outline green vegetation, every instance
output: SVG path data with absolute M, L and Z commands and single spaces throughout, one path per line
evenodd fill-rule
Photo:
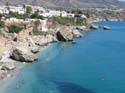
M 35 35 L 39 35 L 40 33 L 39 28 L 38 30 L 40 23 L 40 21 L 38 20 L 34 22 L 33 34 Z
M 33 18 L 42 19 L 43 17 L 39 15 L 39 12 L 37 11 L 32 14 L 29 15 L 25 14 L 20 14 L 16 12 L 12 12 L 10 11 L 8 16 L 9 18 L 13 17 L 19 19 L 24 19 L 28 17 L 29 18 Z M 0 17 L 1 19 L 1 14 Z
M 77 10 L 72 10 L 71 13 L 76 14 L 83 14 L 82 10 L 76 9 Z
M 9 31 L 9 33 L 18 33 L 24 28 L 14 25 L 12 25 L 8 27 Z
M 30 16 L 32 12 L 32 7 L 28 6 L 26 6 L 26 16 L 29 17 L 30 17 Z
M 2 19 L 3 15 L 4 14 L 0 14 L 0 21 Z
M 2 21 L 0 21 L 0 29 L 4 27 L 4 22 Z
M 39 15 L 39 11 L 35 11 L 30 17 L 31 18 L 35 18 L 40 19 L 38 18 L 43 18 L 43 17 Z
M 19 14 L 16 12 L 11 12 L 10 10 L 9 15 L 9 17 L 14 17 L 18 19 L 24 19 L 26 17 L 24 15 L 20 14 Z
M 52 17 L 52 20 L 57 22 L 58 23 L 62 25 L 66 25 L 79 26 L 85 25 L 86 22 L 84 21 L 86 20 L 80 17 L 69 18 L 57 17 Z

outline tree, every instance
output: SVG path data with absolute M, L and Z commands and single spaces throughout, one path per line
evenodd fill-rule
M 40 17 L 39 12 L 40 11 L 35 11 L 31 16 L 31 18 L 39 18 Z
M 32 12 L 32 7 L 30 6 L 26 6 L 26 16 L 29 17 L 30 17 L 30 16 Z
M 1 13 L 0 16 L 0 21 L 2 19 L 3 15 Z

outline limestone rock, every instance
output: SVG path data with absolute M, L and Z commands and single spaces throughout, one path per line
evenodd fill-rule
M 107 26 L 103 26 L 103 29 L 106 30 L 110 30 L 111 28 Z
M 17 41 L 17 34 L 15 33 L 8 33 L 8 39 L 10 39 L 14 41 Z
M 40 36 L 34 36 L 33 39 L 36 45 L 41 46 L 45 46 L 49 43 L 57 41 L 56 37 L 52 35 L 48 34 Z
M 1 67 L 1 70 L 14 70 L 16 68 L 13 61 L 8 61 L 10 62 L 4 62 Z
M 28 48 L 22 47 L 16 47 L 13 51 L 11 58 L 13 58 L 15 60 L 23 62 L 32 62 L 36 60 L 37 60 L 37 56 L 30 52 Z
M 96 25 L 92 24 L 90 25 L 90 29 L 98 30 L 100 27 Z
M 32 28 L 27 28 L 29 29 L 24 29 L 18 33 L 17 40 L 23 42 L 27 42 L 28 39 L 30 34 L 32 33 Z
M 39 52 L 39 48 L 37 47 L 32 47 L 31 50 L 32 53 L 38 53 Z
M 12 51 L 10 50 L 5 50 L 2 55 L 0 61 L 1 62 L 6 62 L 11 55 Z
M 48 44 L 48 42 L 45 36 L 38 36 L 34 37 L 35 44 L 39 46 L 44 46 Z
M 49 43 L 57 41 L 56 37 L 52 35 L 48 34 L 49 35 L 46 35 L 47 42 Z
M 73 34 L 74 38 L 78 38 L 83 36 L 82 35 L 79 31 L 80 30 L 73 30 Z
M 68 27 L 63 27 L 65 28 L 61 28 L 60 31 L 58 31 L 56 35 L 57 35 L 57 39 L 60 41 L 73 41 L 73 36 L 72 29 Z

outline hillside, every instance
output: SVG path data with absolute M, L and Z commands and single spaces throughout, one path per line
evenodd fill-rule
M 46 7 L 75 7 L 73 8 L 77 7 L 81 8 L 92 7 L 109 7 L 113 5 L 120 7 L 124 7 L 125 9 L 125 3 L 114 0 L 0 0 L 0 4 L 6 4 L 8 2 L 11 4 L 27 4 L 38 5 Z

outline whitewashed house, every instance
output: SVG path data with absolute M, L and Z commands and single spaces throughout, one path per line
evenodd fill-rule
M 86 17 L 83 13 L 81 16 L 81 18 L 86 19 L 87 17 L 87 15 Z
M 44 12 L 40 14 L 43 15 L 41 16 L 47 17 L 60 16 L 61 16 L 61 12 L 56 10 L 51 10 L 49 9 Z
M 61 11 L 60 14 L 61 12 L 61 17 L 67 17 L 68 13 L 65 11 Z
M 60 16 L 61 12 L 59 11 L 53 10 L 49 10 L 50 17 L 51 16 Z
M 39 11 L 39 13 L 47 12 L 46 11 L 43 7 L 37 6 L 32 6 L 32 10 L 33 14 L 35 11 Z
M 16 12 L 20 14 L 24 14 L 25 12 L 25 8 L 24 10 L 23 6 L 16 6 L 18 7 L 14 6 L 9 6 L 9 10 L 12 12 Z
M 75 14 L 71 13 L 69 13 L 68 12 L 67 17 L 71 18 L 75 17 Z
M 0 14 L 8 14 L 9 12 L 7 8 L 8 7 L 2 6 L 0 6 Z

